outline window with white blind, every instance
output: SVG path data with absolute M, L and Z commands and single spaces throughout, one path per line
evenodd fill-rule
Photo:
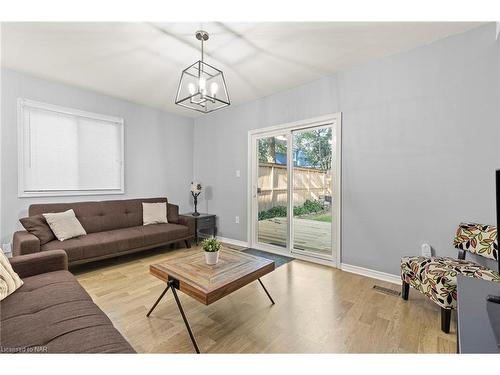
M 19 197 L 106 194 L 124 194 L 124 189 L 124 124 L 121 118 L 97 114 L 24 99 L 18 99 L 19 179 Z

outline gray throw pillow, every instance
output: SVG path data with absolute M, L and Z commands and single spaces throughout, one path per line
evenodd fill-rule
M 21 218 L 20 221 L 23 227 L 30 233 L 36 236 L 40 240 L 40 244 L 43 245 L 47 243 L 56 239 L 54 234 L 47 223 L 47 222 L 43 215 L 39 214 L 39 215 L 30 216 L 30 217 Z

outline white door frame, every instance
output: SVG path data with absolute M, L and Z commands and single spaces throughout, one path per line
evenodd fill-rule
M 342 213 L 341 209 L 342 193 L 341 168 L 342 164 L 341 156 L 342 122 L 341 112 L 322 116 L 248 131 L 247 170 L 247 237 L 249 246 L 254 248 L 292 257 L 299 259 L 303 259 L 340 268 L 341 262 L 341 223 Z M 339 220 L 332 221 L 332 234 L 335 233 L 334 241 L 331 246 L 335 245 L 336 251 L 335 256 L 327 258 L 310 254 L 304 254 L 297 250 L 293 252 L 287 237 L 287 247 L 283 248 L 274 245 L 258 243 L 257 238 L 257 227 L 255 218 L 258 213 L 258 209 L 256 197 L 257 192 L 256 179 L 258 175 L 258 165 L 254 161 L 256 157 L 256 141 L 258 137 L 282 135 L 287 134 L 288 146 L 292 146 L 291 137 L 291 131 L 295 130 L 323 126 L 322 125 L 333 124 L 334 149 L 332 157 L 332 164 L 335 168 L 334 203 L 334 213 Z M 292 200 L 288 199 L 287 219 L 289 238 L 293 238 L 291 233 L 293 212 L 289 208 L 294 206 Z M 290 197 L 294 187 L 289 182 L 288 187 L 288 197 Z M 288 170 L 288 181 L 293 176 L 292 165 Z M 290 160 L 291 147 L 287 147 L 287 160 Z

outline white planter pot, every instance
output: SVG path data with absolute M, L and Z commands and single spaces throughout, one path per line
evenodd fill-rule
M 219 256 L 219 252 L 221 251 L 213 252 L 206 252 L 205 250 L 204 255 L 205 253 L 206 264 L 209 265 L 213 265 L 217 264 Z

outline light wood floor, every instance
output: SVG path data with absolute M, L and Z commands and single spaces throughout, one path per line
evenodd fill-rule
M 331 243 L 331 223 L 299 218 L 294 218 L 294 242 L 295 248 L 315 253 L 331 255 L 332 250 Z M 286 247 L 287 229 L 287 218 L 278 217 L 276 218 L 258 221 L 258 236 L 259 242 L 274 244 L 280 246 Z
M 211 353 L 394 353 L 402 352 L 453 353 L 456 349 L 455 315 L 452 316 L 452 332 L 447 335 L 440 331 L 439 308 L 415 291 L 410 290 L 410 301 L 404 302 L 400 297 L 383 294 L 372 289 L 374 284 L 399 290 L 398 286 L 308 262 L 295 260 L 280 267 L 262 279 L 277 304 L 272 306 L 259 284 L 255 282 L 209 306 L 204 305 L 181 293 L 180 298 L 202 352 Z M 151 251 L 72 269 L 78 280 L 136 350 L 141 353 L 192 353 L 193 349 L 176 305 L 169 291 L 148 319 L 145 314 L 164 288 L 162 282 L 148 273 L 149 265 L 187 249 Z

